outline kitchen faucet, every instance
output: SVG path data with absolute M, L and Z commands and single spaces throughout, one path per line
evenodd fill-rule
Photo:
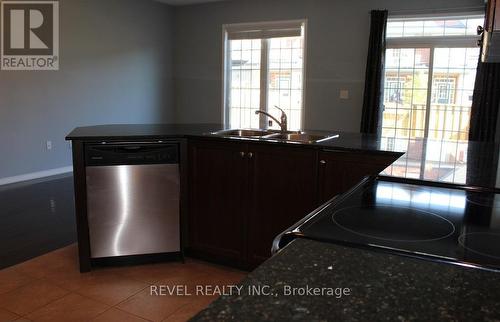
M 280 110 L 282 114 L 281 115 L 281 121 L 279 121 L 273 116 L 267 112 L 259 110 L 255 111 L 255 113 L 256 115 L 261 114 L 263 114 L 275 121 L 280 127 L 281 128 L 281 132 L 286 132 L 288 128 L 287 123 L 287 116 L 284 110 L 279 107 L 275 105 L 274 107 Z

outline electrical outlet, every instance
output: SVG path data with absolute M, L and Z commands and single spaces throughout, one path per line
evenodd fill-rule
M 52 150 L 53 144 L 52 146 L 52 141 L 46 141 L 46 149 L 48 150 Z
M 341 89 L 343 90 L 340 90 L 340 99 L 345 99 L 343 100 L 349 99 L 349 91 L 345 89 Z

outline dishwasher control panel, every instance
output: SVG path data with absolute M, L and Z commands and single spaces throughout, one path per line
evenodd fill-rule
M 90 144 L 85 147 L 85 154 L 86 166 L 126 165 L 151 164 L 175 164 L 179 163 L 179 145 L 176 143 L 113 143 L 111 144 Z

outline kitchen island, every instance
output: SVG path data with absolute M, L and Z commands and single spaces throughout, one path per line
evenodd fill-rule
M 387 182 L 411 183 L 417 186 L 414 191 L 419 194 L 418 185 L 440 188 L 462 189 L 462 204 L 452 198 L 447 201 L 448 206 L 461 208 L 471 195 L 485 193 L 487 198 L 476 200 L 476 208 L 486 202 L 488 210 L 497 208 L 491 194 L 500 192 L 498 176 L 499 145 L 470 142 L 456 151 L 467 151 L 463 153 L 436 155 L 426 147 L 434 144 L 430 139 L 398 141 L 368 135 L 340 132 L 338 138 L 316 143 L 301 143 L 259 138 L 226 137 L 212 133 L 221 129 L 221 125 L 117 125 L 76 128 L 67 138 L 73 141 L 76 193 L 79 227 L 80 269 L 87 272 L 91 266 L 90 251 L 85 240 L 85 146 L 90 143 L 157 141 L 179 142 L 181 149 L 181 209 L 184 217 L 186 244 L 189 254 L 212 261 L 250 269 L 264 262 L 243 281 L 242 293 L 220 298 L 196 317 L 195 321 L 244 321 L 413 320 L 496 320 L 500 314 L 498 289 L 491 287 L 499 282 L 497 271 L 454 265 L 438 258 L 411 258 L 403 253 L 380 247 L 347 247 L 343 244 L 296 238 L 270 259 L 268 254 L 273 237 L 308 214 L 314 207 L 319 212 L 336 200 L 331 197 L 342 195 L 366 176 L 383 172 L 381 178 Z M 468 227 L 479 227 L 496 223 L 496 211 L 482 216 L 467 216 Z M 398 202 L 407 197 L 397 189 L 381 189 L 380 197 L 389 196 Z M 456 243 L 455 233 L 462 233 L 460 224 L 455 223 L 458 229 L 445 236 Z M 431 191 L 428 196 L 444 197 Z M 455 251 L 444 247 L 442 251 Z M 363 201 L 377 200 L 369 197 Z M 312 289 L 313 295 L 306 295 Z
M 472 189 L 497 192 L 500 186 L 497 174 L 499 150 L 498 144 L 484 144 L 471 142 L 463 146 L 444 147 L 443 151 L 466 151 L 461 154 L 450 152 L 437 155 L 429 147 L 437 144 L 431 140 L 420 139 L 410 140 L 384 138 L 356 133 L 310 131 L 321 134 L 338 134 L 338 137 L 319 142 L 292 142 L 270 138 L 238 137 L 215 134 L 223 128 L 220 124 L 185 124 L 129 125 L 125 124 L 83 127 L 77 128 L 66 137 L 73 142 L 73 154 L 76 202 L 81 272 L 90 271 L 92 262 L 89 242 L 86 203 L 86 172 L 85 147 L 89 144 L 103 144 L 121 142 L 176 142 L 180 147 L 182 237 L 189 255 L 208 260 L 249 270 L 253 269 L 270 257 L 270 246 L 276 235 L 334 197 L 347 191 L 368 175 L 376 175 L 381 172 L 386 178 L 422 184 L 466 186 Z
M 219 132 L 223 126 L 216 124 L 190 124 L 180 125 L 158 124 L 154 125 L 107 125 L 75 128 L 66 138 L 72 141 L 80 265 L 80 271 L 85 272 L 90 270 L 94 260 L 90 249 L 87 204 L 87 168 L 89 164 L 89 146 L 130 145 L 133 150 L 140 143 L 178 144 L 180 153 L 180 207 L 183 244 L 189 255 L 203 259 L 244 269 L 251 270 L 271 256 L 270 247 L 275 236 L 280 232 L 334 196 L 347 190 L 366 176 L 377 174 L 401 156 L 403 152 L 382 148 L 381 140 L 374 136 L 340 132 L 306 131 L 318 137 L 333 135 L 339 136 L 318 142 L 308 141 L 294 141 L 269 137 L 241 137 Z M 130 155 L 135 165 L 139 162 L 134 155 Z

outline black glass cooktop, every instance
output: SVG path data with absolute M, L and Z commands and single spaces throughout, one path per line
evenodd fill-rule
M 329 242 L 336 242 L 344 244 L 369 246 L 416 256 L 443 260 L 490 269 L 500 270 L 500 194 L 467 191 L 461 189 L 443 188 L 377 180 L 370 180 L 336 200 L 298 227 L 297 231 L 304 237 Z

